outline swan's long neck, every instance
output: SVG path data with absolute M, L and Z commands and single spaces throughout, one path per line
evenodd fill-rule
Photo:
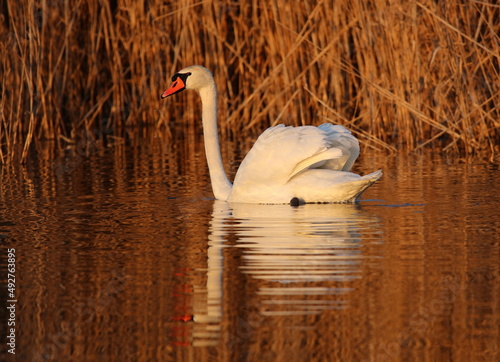
M 216 199 L 226 201 L 231 191 L 232 185 L 225 173 L 222 161 L 218 137 L 217 120 L 217 93 L 215 83 L 214 83 L 199 90 L 202 103 L 202 117 L 204 137 L 205 149 L 210 175 L 213 192 Z

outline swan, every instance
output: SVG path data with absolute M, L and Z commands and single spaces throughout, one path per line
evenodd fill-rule
M 173 75 L 171 86 L 161 95 L 162 99 L 187 89 L 192 89 L 198 91 L 202 104 L 202 120 L 205 149 L 213 192 L 216 199 L 229 202 L 269 204 L 289 204 L 296 206 L 306 203 L 342 203 L 355 202 L 362 193 L 382 176 L 382 169 L 364 176 L 349 172 L 359 153 L 359 141 L 343 126 L 326 123 L 319 126 L 286 126 L 282 124 L 269 128 L 261 134 L 240 165 L 233 182 L 230 182 L 224 170 L 219 146 L 217 122 L 217 92 L 212 73 L 203 66 L 194 65 L 185 68 Z

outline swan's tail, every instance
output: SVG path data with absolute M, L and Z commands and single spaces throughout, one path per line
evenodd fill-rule
M 381 178 L 382 174 L 382 170 L 379 170 L 374 172 L 367 175 L 363 176 L 357 181 L 354 182 L 358 185 L 354 195 L 355 196 L 351 198 L 346 200 L 346 202 L 356 202 L 356 201 L 362 194 L 362 193 L 374 183 Z
M 381 178 L 382 174 L 382 170 L 377 170 L 379 171 L 376 171 L 367 175 L 361 177 L 361 179 L 370 181 L 371 182 L 370 184 L 374 183 L 375 182 Z

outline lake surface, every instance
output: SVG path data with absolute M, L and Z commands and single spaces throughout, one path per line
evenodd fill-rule
M 0 242 L 2 320 L 9 319 L 7 283 L 8 249 L 15 249 L 15 356 L 18 361 L 393 361 L 498 361 L 500 333 L 500 234 L 498 166 L 482 161 L 439 156 L 430 151 L 419 155 L 387 155 L 364 147 L 354 171 L 364 174 L 382 168 L 385 176 L 365 193 L 357 205 L 306 205 L 295 208 L 287 206 L 229 204 L 213 200 L 201 136 L 187 131 L 166 135 L 153 132 L 131 135 L 125 140 L 108 138 L 105 142 L 82 141 L 64 155 L 40 148 L 25 166 L 8 165 L 1 168 Z M 252 142 L 226 142 L 222 154 L 231 176 Z M 0 359 L 10 358 L 6 326 L 2 321 Z

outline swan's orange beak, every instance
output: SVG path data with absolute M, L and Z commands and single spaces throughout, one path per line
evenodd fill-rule
M 184 90 L 186 87 L 185 81 L 180 77 L 177 77 L 173 82 L 171 85 L 161 96 L 162 99 Z

